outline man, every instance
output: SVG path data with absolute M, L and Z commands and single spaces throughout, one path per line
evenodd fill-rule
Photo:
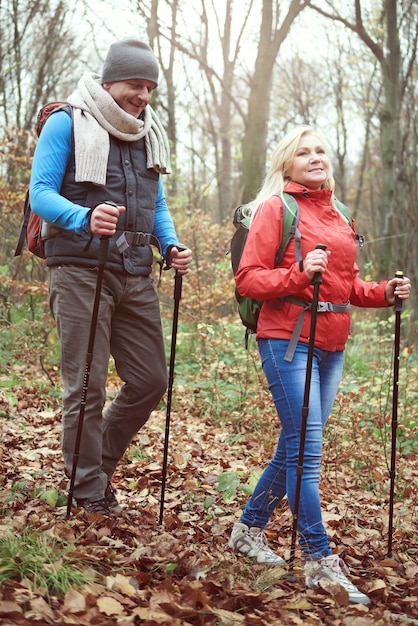
M 49 269 L 49 298 L 61 345 L 61 364 L 64 387 L 62 448 L 67 476 L 71 476 L 97 276 L 100 237 L 109 237 L 109 246 L 103 277 L 99 310 L 74 490 L 77 505 L 89 512 L 110 516 L 121 510 L 110 483 L 115 468 L 134 436 L 145 423 L 165 392 L 167 384 L 167 367 L 158 297 L 151 275 L 153 255 L 150 243 L 153 237 L 158 238 L 167 264 L 183 275 L 188 272 L 192 256 L 190 250 L 179 244 L 163 191 L 161 174 L 169 173 L 169 150 L 166 135 L 149 103 L 158 83 L 159 69 L 156 58 L 148 45 L 133 38 L 111 44 L 100 76 L 88 73 L 80 79 L 77 90 L 67 99 L 71 107 L 54 113 L 46 122 L 34 155 L 30 187 L 31 208 L 50 225 L 51 237 L 45 242 L 46 262 Z M 110 354 L 123 384 L 109 407 L 102 413 L 106 398 L 106 384 Z

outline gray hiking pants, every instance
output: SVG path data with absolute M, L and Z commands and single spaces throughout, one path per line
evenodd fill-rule
M 167 367 L 159 304 L 156 288 L 151 278 L 118 274 L 105 270 L 103 280 L 93 354 L 92 359 L 74 492 L 76 498 L 102 499 L 108 481 L 135 434 L 146 422 L 165 392 L 167 384 Z M 67 476 L 71 475 L 75 443 L 79 417 L 97 276 L 97 270 L 69 266 L 51 266 L 49 275 L 50 307 L 55 320 L 61 345 L 61 365 L 64 388 L 63 399 L 63 415 L 62 449 Z M 116 370 L 123 383 L 117 395 L 103 413 L 110 354 L 114 359 Z

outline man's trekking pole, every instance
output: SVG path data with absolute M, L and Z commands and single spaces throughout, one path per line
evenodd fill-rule
M 319 288 L 322 281 L 322 274 L 318 271 L 314 276 L 311 282 L 314 286 L 309 341 L 305 382 L 304 395 L 302 410 L 302 417 L 297 472 L 297 480 L 296 484 L 292 532 L 289 566 L 289 573 L 292 574 L 294 565 L 296 544 L 297 530 L 301 488 L 303 469 L 305 443 L 309 408 L 309 401 L 311 381 L 314 348 L 319 292 Z M 315 248 L 325 250 L 326 246 L 323 244 L 318 244 Z
M 394 497 L 396 462 L 396 440 L 398 421 L 398 392 L 399 370 L 400 334 L 402 303 L 399 297 L 395 297 L 395 325 L 394 348 L 393 390 L 392 403 L 391 441 L 391 458 L 390 481 L 389 516 L 388 537 L 388 549 L 387 556 L 392 558 L 393 512 L 394 514 Z M 398 278 L 403 278 L 403 271 L 397 271 L 394 276 Z
M 87 396 L 90 372 L 94 346 L 100 300 L 104 269 L 107 258 L 109 242 L 108 236 L 102 236 L 100 240 L 100 245 L 98 261 L 98 270 L 93 309 L 87 353 L 85 367 L 78 423 L 75 446 L 73 456 L 72 469 L 69 488 L 66 517 L 69 518 L 71 514 L 72 501 L 79 456 L 80 447 Z
M 178 321 L 179 313 L 179 305 L 182 293 L 182 275 L 176 271 L 174 281 L 174 305 L 172 331 L 170 359 L 167 398 L 166 414 L 165 435 L 163 461 L 160 505 L 159 524 L 163 523 L 164 508 L 165 490 L 167 467 L 170 426 L 171 408 L 173 388 L 174 372 Z

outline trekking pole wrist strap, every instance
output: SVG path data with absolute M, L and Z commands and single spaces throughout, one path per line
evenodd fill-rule
M 176 247 L 178 251 L 182 251 L 187 249 L 187 248 L 184 244 L 178 243 L 180 244 L 170 244 L 167 248 L 164 257 L 165 265 L 163 269 L 167 270 L 171 269 L 172 265 L 171 252 L 173 247 Z

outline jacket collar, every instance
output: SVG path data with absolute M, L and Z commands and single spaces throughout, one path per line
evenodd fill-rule
M 327 200 L 328 204 L 331 200 L 332 195 L 332 191 L 327 189 L 312 190 L 301 184 L 293 182 L 287 182 L 284 188 L 284 191 L 293 195 L 296 199 L 300 196 L 323 202 Z

